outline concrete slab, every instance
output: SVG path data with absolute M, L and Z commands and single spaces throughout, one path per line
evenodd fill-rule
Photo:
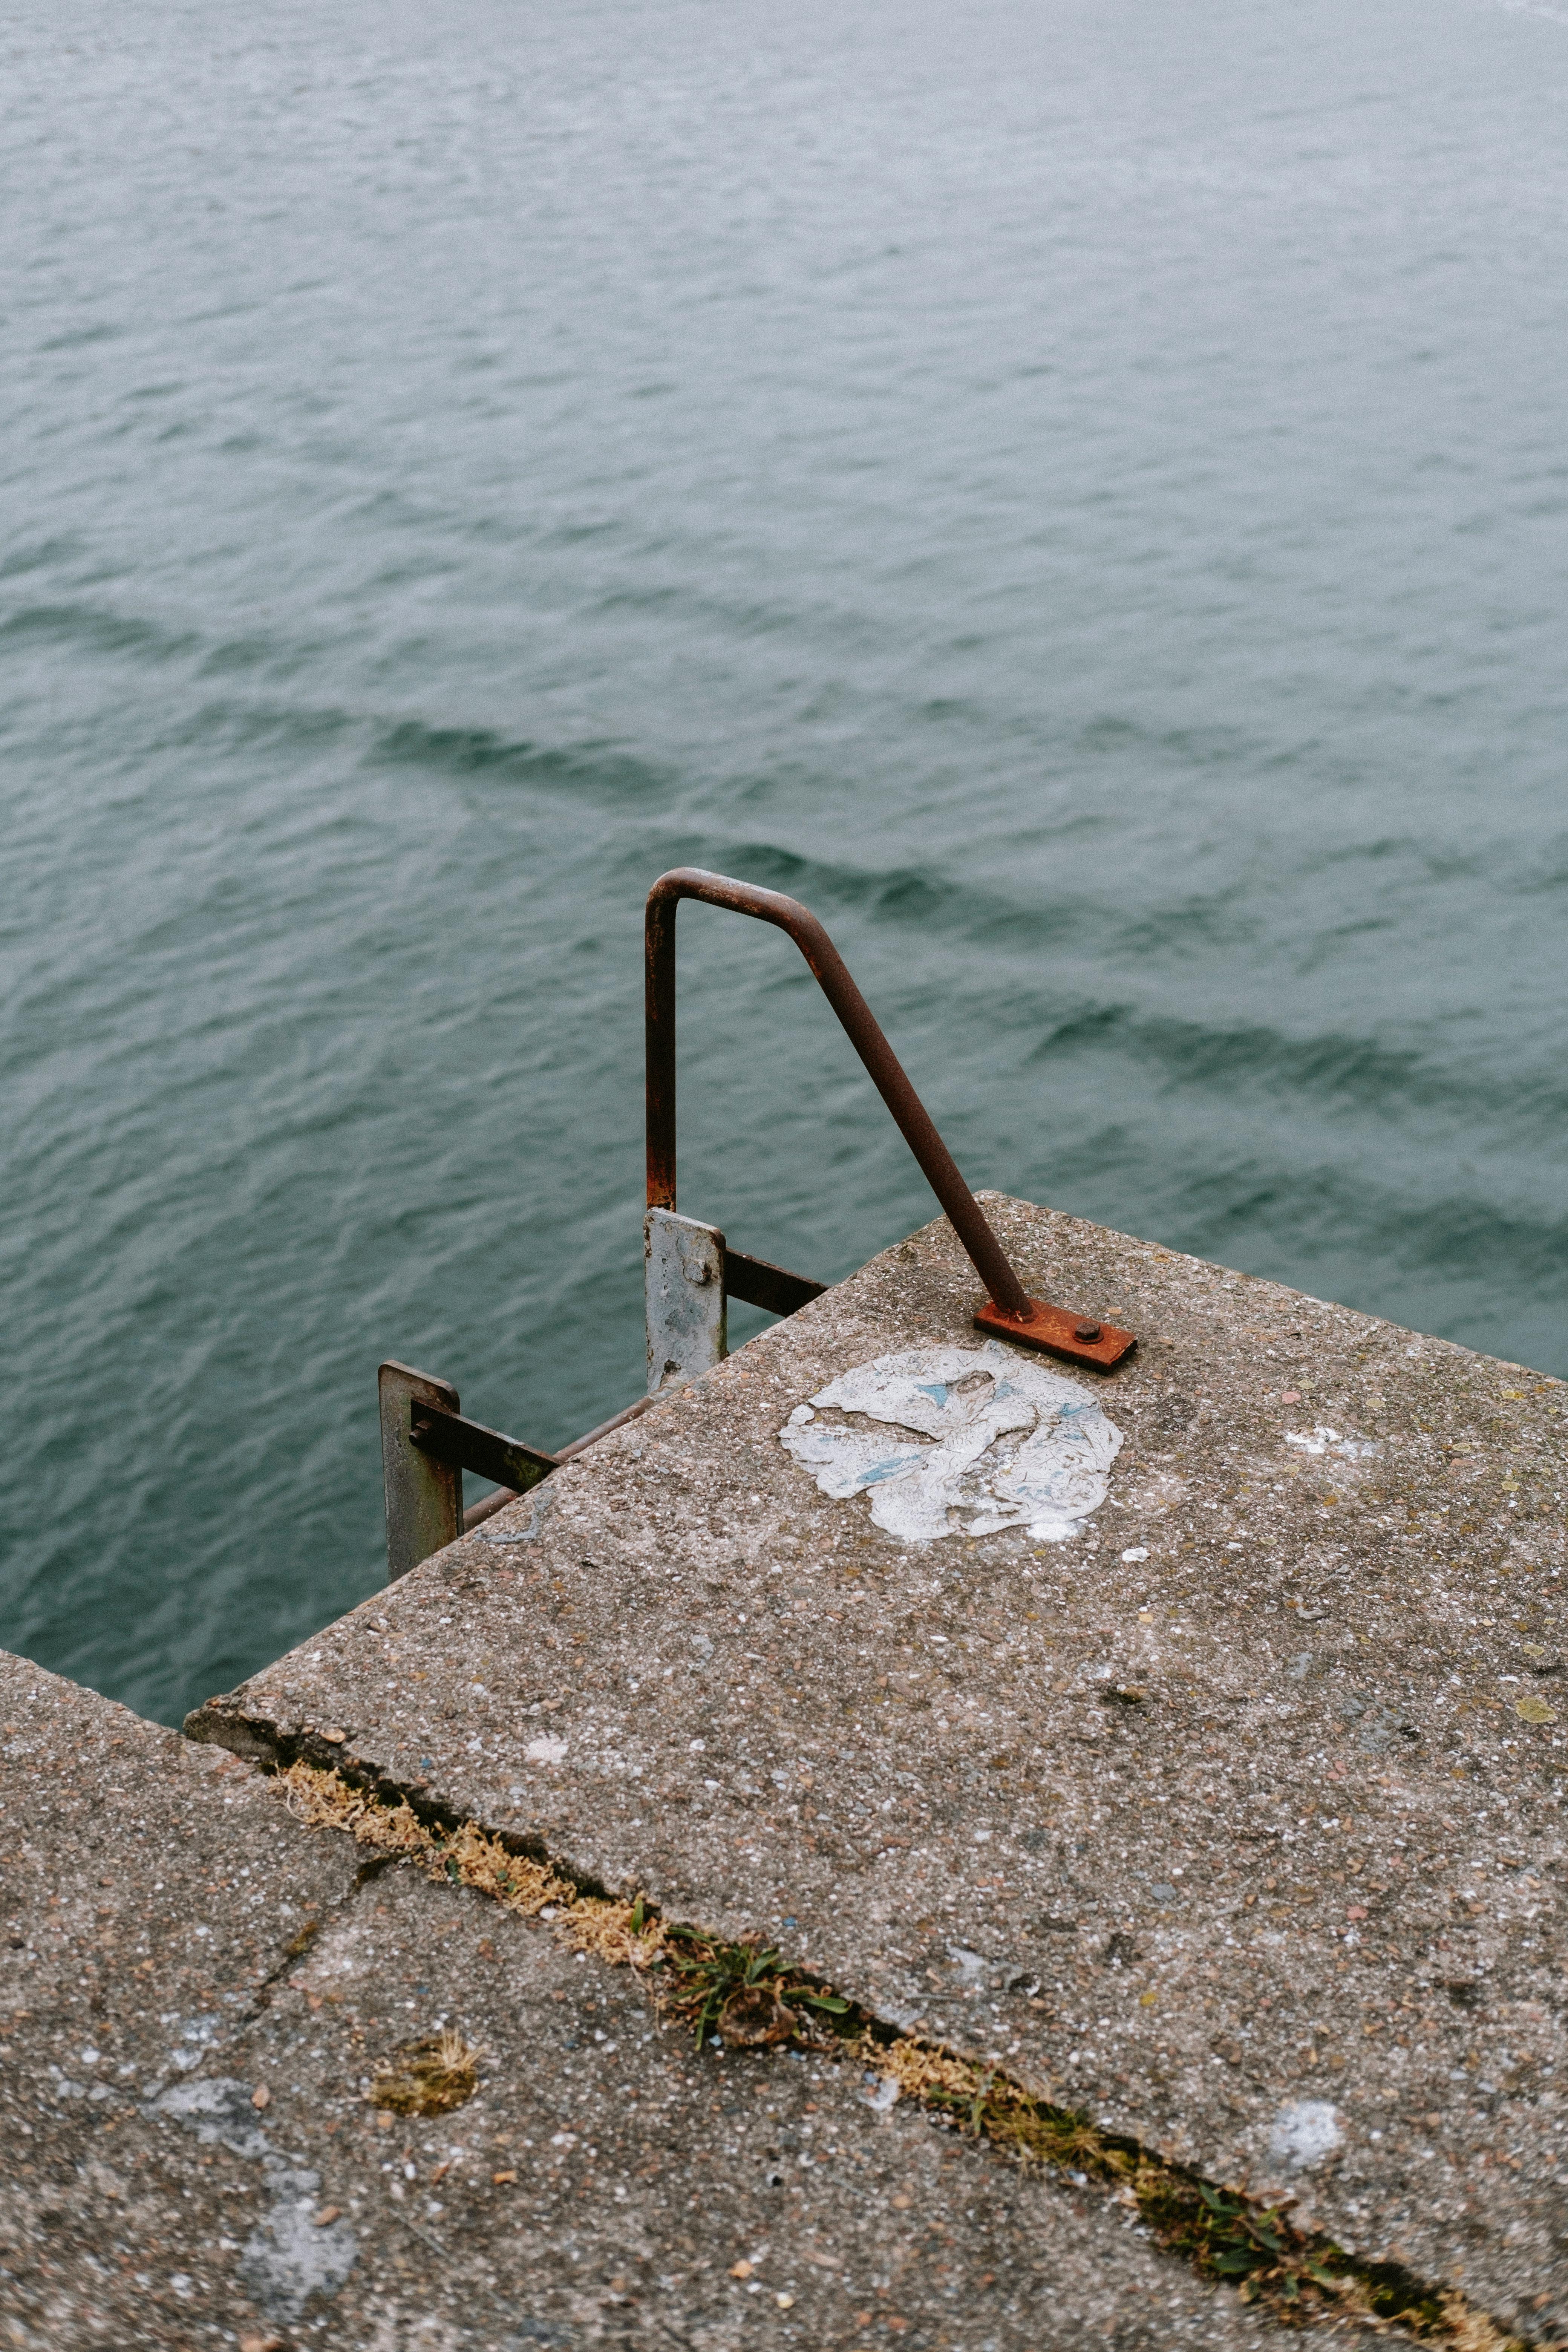
M 0 1654 L 0 1883 L 5 1895 L 0 1998 L 0 2341 L 21 2347 L 177 2345 L 222 2339 L 199 2325 L 205 2291 L 194 2284 L 211 2258 L 225 2276 L 224 2324 L 254 2302 L 237 2273 L 252 2230 L 254 2204 L 225 2206 L 197 2166 L 185 2178 L 148 2166 L 160 2135 L 146 2120 L 149 2104 L 200 2080 L 268 2007 L 311 1938 L 352 1898 L 361 1857 L 299 1829 L 252 1769 L 190 1743 L 26 1662 Z M 310 2185 L 276 2174 L 268 2205 L 309 2196 Z M 187 2208 L 193 2180 L 203 2187 L 199 2214 Z
M 833 1496 L 780 1437 L 812 1396 L 871 1360 L 919 1347 L 976 1349 L 974 1278 L 943 1223 L 926 1228 L 290 1656 L 191 1719 L 192 1732 L 245 1753 L 352 1761 L 547 1851 L 589 1884 L 646 1891 L 669 1913 L 733 1934 L 757 1928 L 884 2018 L 926 2028 L 1215 2177 L 1285 2189 L 1345 2245 L 1464 2289 L 1506 2326 L 1538 2338 L 1568 2333 L 1562 1979 L 1564 1921 L 1563 1385 L 1363 1316 L 1027 1205 L 986 1197 L 1027 1286 L 1136 1329 L 1139 1353 L 1091 1394 L 1121 1435 L 1104 1500 L 1061 1542 L 1016 1524 L 918 1541 L 878 1523 L 876 1486 Z M 1019 1489 L 996 1452 L 952 1468 L 955 1520 L 984 1528 Z M 819 1408 L 818 1418 L 861 1439 L 875 1423 Z
M 1187 2345 L 1273 2352 L 1285 2334 L 1159 2255 L 1126 2215 L 1011 2168 L 910 2113 L 871 2106 L 859 2071 L 789 2052 L 699 2057 L 687 2034 L 658 2021 L 631 1973 L 573 1953 L 547 1926 L 510 1916 L 481 1895 L 365 1858 L 346 1837 L 294 1822 L 279 1784 L 212 1748 L 195 1748 L 19 1661 L 0 1659 L 8 1941 L 0 2085 L 0 2341 L 26 2352 L 151 2347 L 332 2346 L 374 2352 L 509 2352 L 668 2344 L 703 2352 L 888 2344 L 994 2352 L 1107 2342 L 1130 2352 Z M 366 2102 L 379 2068 L 444 2027 L 457 2030 L 478 2056 L 474 2094 L 447 2113 L 400 2116 Z

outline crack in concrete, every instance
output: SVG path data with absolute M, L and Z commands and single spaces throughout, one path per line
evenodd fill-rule
M 1568 2347 L 1508 2333 L 1457 2290 L 1421 2280 L 1401 2264 L 1359 2257 L 1321 2235 L 1304 2236 L 1290 2225 L 1284 2204 L 1267 2205 L 1034 2095 L 1000 2068 L 988 2068 L 846 1999 L 841 2018 L 802 2023 L 794 2042 L 873 2068 L 939 2123 L 1082 2189 L 1092 2183 L 1141 2212 L 1164 2251 L 1286 2319 L 1353 2318 L 1458 2352 L 1568 2352 Z M 614 1964 L 632 1966 L 661 2009 L 679 2005 L 651 1973 L 675 1948 L 656 1910 L 640 1895 L 627 1904 L 548 1854 L 541 1839 L 489 1831 L 420 1788 L 399 1784 L 379 1768 L 312 1734 L 281 1735 L 273 1726 L 219 1717 L 193 1722 L 193 1734 L 235 1748 L 307 1799 L 297 1810 L 310 1826 L 334 1826 L 384 1850 L 356 1875 L 355 1887 L 399 1858 L 415 1862 L 434 1878 L 467 1885 L 566 1932 L 577 1947 Z M 705 1946 L 710 1955 L 756 1953 L 689 1927 L 668 1933 Z M 508 1877 L 508 1859 L 522 1864 L 527 1886 Z M 596 1909 L 605 1913 L 604 1934 L 584 1925 Z

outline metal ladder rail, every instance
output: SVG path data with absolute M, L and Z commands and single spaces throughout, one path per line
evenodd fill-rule
M 679 1215 L 676 1208 L 676 908 L 683 897 L 771 922 L 795 940 L 986 1286 L 987 1297 L 973 1318 L 977 1327 L 1097 1370 L 1109 1370 L 1136 1345 L 1134 1335 L 1029 1297 L 823 925 L 804 905 L 787 896 L 700 869 L 678 867 L 658 877 L 648 895 L 645 915 L 647 1189 L 645 1245 L 649 1372 L 648 1393 L 553 1455 L 463 1417 L 453 1384 L 390 1359 L 378 1373 L 389 1575 L 393 1580 L 542 1481 L 560 1466 L 646 1411 L 672 1381 L 697 1377 L 727 1354 L 726 1303 L 734 1297 L 784 1317 L 822 1295 L 826 1286 L 730 1247 L 720 1229 Z M 496 1480 L 495 1491 L 463 1510 L 463 1471 Z
M 822 923 L 801 902 L 777 892 L 700 869 L 682 867 L 661 875 L 648 894 L 645 917 L 647 1195 L 649 1215 L 675 1213 L 677 1197 L 676 915 L 680 899 L 692 898 L 765 921 L 784 930 L 800 950 L 985 1286 L 986 1299 L 973 1318 L 979 1328 L 1098 1370 L 1110 1370 L 1137 1344 L 1133 1333 L 1029 1296 Z M 756 1264 L 726 1248 L 726 1263 L 740 1268 Z M 734 1296 L 751 1295 L 732 1281 Z

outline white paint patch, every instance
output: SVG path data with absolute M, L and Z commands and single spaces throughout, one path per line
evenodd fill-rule
M 1045 1540 L 1068 1540 L 1104 1499 L 1110 1465 L 1122 1443 L 1121 1433 L 1083 1385 L 991 1341 L 978 1349 L 937 1346 L 879 1358 L 838 1378 L 794 1412 L 779 1437 L 826 1494 L 839 1499 L 868 1492 L 873 1522 L 901 1539 L 921 1542 L 955 1534 L 982 1536 L 1016 1526 Z
M 238 2271 L 268 2319 L 297 2322 L 310 2294 L 335 2295 L 349 2277 L 358 2256 L 357 2238 L 345 2221 L 316 2227 L 320 2174 L 275 2152 L 253 2106 L 251 2086 L 226 2077 L 177 2083 L 152 2102 L 152 2111 L 183 2122 L 203 2143 L 221 2145 L 238 2157 L 260 2162 L 271 2205 L 244 2248 Z
M 1284 1442 L 1314 1457 L 1321 1457 L 1331 1452 L 1340 1457 L 1350 1461 L 1373 1458 L 1378 1450 L 1375 1442 L 1342 1434 L 1328 1425 L 1318 1424 L 1310 1433 L 1285 1433 Z
M 529 1743 L 524 1751 L 526 1762 L 553 1765 L 563 1761 L 569 1749 L 565 1739 L 554 1737 L 542 1737 Z
M 1343 2134 L 1337 2110 L 1325 2101 L 1304 2101 L 1287 2104 L 1277 2113 L 1268 2144 L 1268 2157 L 1294 2170 L 1303 2170 L 1321 2161 L 1342 2143 Z
M 342 2220 L 319 2228 L 314 2221 L 321 2180 L 314 2170 L 288 2168 L 274 2158 L 266 2168 L 273 2204 L 245 2246 L 237 2269 L 268 2315 L 297 2322 L 312 2294 L 333 2297 L 346 2282 L 357 2259 L 357 2239 Z
M 194 2070 L 203 2063 L 218 2031 L 217 2021 L 209 2016 L 180 2022 L 180 2041 L 186 2046 L 174 2048 L 169 2054 L 169 2063 L 181 2073 Z M 171 2016 L 163 2021 L 174 2022 Z
M 225 2077 L 176 2084 L 152 2101 L 152 2111 L 181 2121 L 195 2131 L 202 2144 L 219 2144 L 244 2159 L 261 2160 L 271 2155 L 269 2143 L 252 2104 L 252 2086 Z

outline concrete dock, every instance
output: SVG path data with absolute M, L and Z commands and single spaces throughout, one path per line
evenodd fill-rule
M 1347 2343 L 1419 2339 L 1470 2347 L 1568 2343 L 1564 1775 L 1565 1386 L 1531 1371 L 1015 1201 L 982 1196 L 1028 1287 L 1137 1331 L 1138 1351 L 1110 1378 L 1054 1367 L 974 1331 L 975 1278 L 943 1222 L 924 1229 L 552 1475 L 539 1488 L 171 1734 L 17 1661 L 4 1675 L 7 2177 L 0 2195 L 0 2344 L 489 2348 L 555 2346 L 1044 2347 L 1282 2345 L 1300 2316 Z M 1104 2154 L 1237 2193 L 1343 2257 L 1333 2289 L 1253 2300 L 1155 2224 Z M 801 2031 L 709 2042 L 626 1950 L 649 1918 L 782 1954 Z M 1083 2162 L 1021 2163 L 932 2083 L 961 2079 L 1084 2118 Z M 444 2029 L 472 2054 L 463 2097 L 438 2113 L 397 2112 L 386 2085 Z M 501 1899 L 491 1860 L 509 1854 L 567 1891 L 556 1901 Z M 842 2047 L 798 1994 L 814 1985 L 859 2021 Z M 572 1926 L 577 1894 L 622 1937 Z

